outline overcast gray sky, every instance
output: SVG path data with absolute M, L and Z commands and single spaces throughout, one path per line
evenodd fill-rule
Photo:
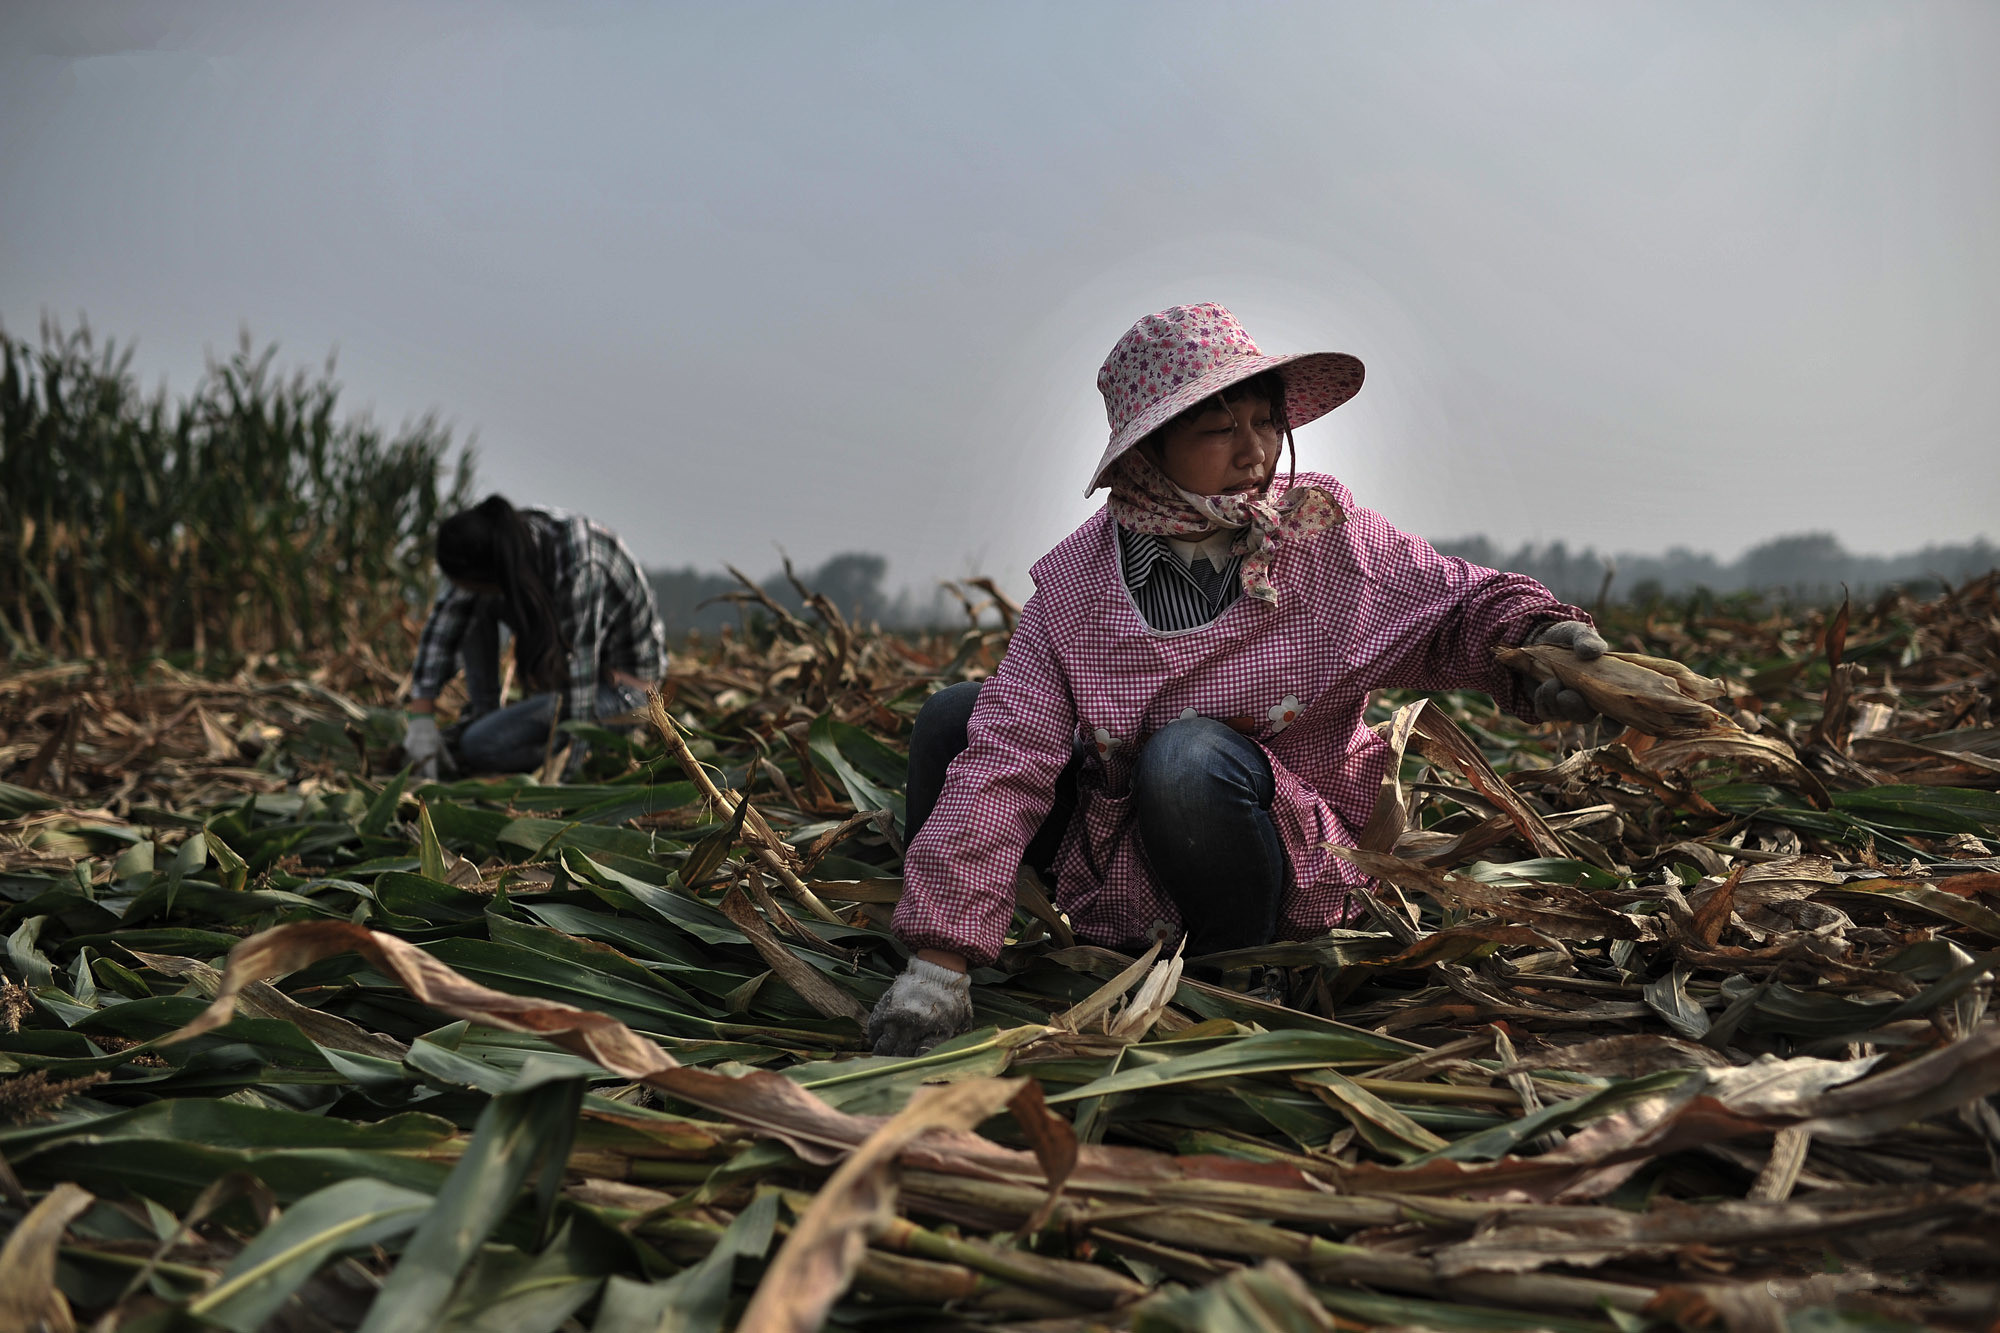
M 1332 470 L 1398 525 L 1437 539 L 1471 533 L 1646 551 L 1684 543 L 1729 556 L 1776 533 L 1825 528 L 1864 553 L 2000 534 L 2000 4 L 1746 3 L 883 4 L 11 3 L 0 6 L 0 325 L 25 335 L 44 310 L 138 342 L 143 377 L 182 390 L 243 325 L 307 365 L 336 348 L 349 403 L 393 422 L 433 406 L 478 439 L 483 479 L 515 500 L 575 507 L 615 525 L 648 563 L 772 567 L 777 544 L 808 565 L 845 548 L 888 554 L 894 583 L 983 570 L 1023 589 L 1027 564 L 1090 512 L 1080 487 L 1106 432 L 1093 374 L 1114 340 L 1141 314 L 1180 301 L 1220 300 L 1268 350 L 1345 349 L 1369 365 L 1362 395 L 1300 436 L 1301 465 Z

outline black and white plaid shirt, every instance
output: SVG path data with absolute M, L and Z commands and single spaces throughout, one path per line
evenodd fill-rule
M 1207 556 L 1197 556 L 1190 565 L 1175 553 L 1167 537 L 1133 532 L 1120 526 L 1118 532 L 1124 580 L 1145 622 L 1153 629 L 1168 632 L 1194 629 L 1214 621 L 1241 596 L 1240 556 L 1227 556 L 1219 570 Z
M 618 669 L 649 683 L 661 679 L 666 658 L 665 634 L 649 583 L 635 558 L 613 531 L 582 516 L 557 509 L 529 508 L 520 511 L 535 536 L 538 567 L 545 576 L 568 650 L 569 683 L 565 697 L 565 716 L 576 721 L 594 717 L 596 687 Z M 461 644 L 479 598 L 447 582 L 428 618 L 417 647 L 411 690 L 412 698 L 433 698 L 458 671 Z

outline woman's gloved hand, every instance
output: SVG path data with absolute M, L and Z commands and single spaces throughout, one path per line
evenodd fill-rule
M 403 742 L 404 756 L 414 776 L 421 779 L 434 780 L 440 776 L 440 764 L 455 771 L 455 766 L 432 713 L 406 713 L 406 726 Z
M 1594 628 L 1580 621 L 1565 620 L 1543 624 L 1527 637 L 1523 646 L 1549 645 L 1569 648 L 1580 661 L 1594 661 L 1608 650 L 1608 644 Z M 1583 723 L 1596 720 L 1599 716 L 1578 691 L 1566 687 L 1558 680 L 1553 678 L 1540 684 L 1531 698 L 1538 715 L 1543 721 Z
M 870 1017 L 867 1034 L 875 1055 L 910 1056 L 924 1053 L 942 1041 L 970 1027 L 973 1018 L 968 975 L 920 958 L 911 958 L 905 970 L 879 1000 Z

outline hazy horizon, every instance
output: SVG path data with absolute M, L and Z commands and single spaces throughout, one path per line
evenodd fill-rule
M 566 505 L 612 523 L 650 566 L 767 569 L 781 546 L 805 568 L 845 550 L 883 553 L 893 585 L 982 571 L 1024 590 L 1027 564 L 1095 507 L 1078 493 L 1105 429 L 1092 378 L 1111 342 L 1139 315 L 1175 301 L 1222 300 L 1269 350 L 1343 349 L 1369 364 L 1358 399 L 1300 434 L 1300 466 L 1334 471 L 1398 525 L 1438 540 L 1563 543 L 1614 554 L 1688 547 L 1728 560 L 1774 536 L 1824 530 L 1861 555 L 1995 537 L 2000 405 L 1979 368 L 2000 357 L 2000 8 L 1975 4 L 1441 4 L 677 7 L 357 4 L 335 10 L 80 3 L 0 12 L 0 327 L 27 336 L 44 312 L 138 346 L 134 370 L 181 393 L 242 326 L 307 367 L 337 348 L 345 402 L 391 423 L 433 408 L 479 442 L 481 480 L 520 502 Z

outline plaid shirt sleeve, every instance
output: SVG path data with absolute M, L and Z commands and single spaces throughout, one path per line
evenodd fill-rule
M 666 659 L 665 628 L 657 610 L 652 588 L 639 563 L 619 537 L 607 529 L 599 528 L 598 557 L 604 567 L 607 614 L 602 656 L 605 667 L 625 671 L 649 684 L 658 682 L 664 674 Z
M 563 696 L 564 718 L 584 722 L 594 718 L 599 669 L 599 647 L 603 629 L 605 575 L 595 555 L 593 523 L 579 515 L 551 509 L 539 511 L 546 525 L 546 547 L 551 563 L 549 584 L 565 641 L 569 647 L 567 659 L 568 683 Z
M 580 721 L 594 719 L 598 684 L 615 668 L 649 681 L 656 681 L 664 671 L 665 637 L 648 582 L 634 557 L 613 531 L 580 516 L 544 510 L 554 527 L 552 583 L 569 648 L 569 684 L 565 694 L 565 717 Z
M 475 596 L 447 583 L 434 604 L 420 636 L 413 665 L 410 695 L 411 699 L 434 699 L 458 671 L 460 647 L 475 606 Z

